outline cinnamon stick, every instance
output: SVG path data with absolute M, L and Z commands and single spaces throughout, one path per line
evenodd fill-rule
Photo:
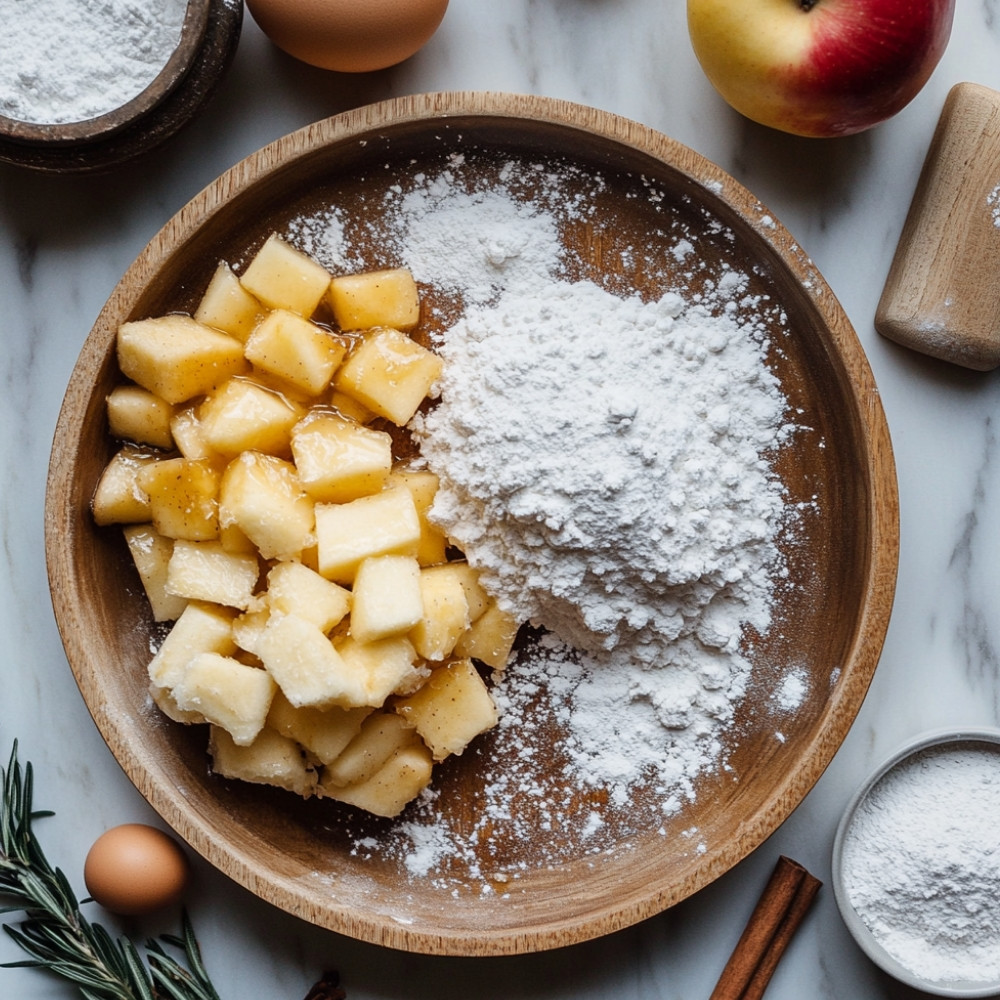
M 760 1000 L 783 954 L 806 914 L 822 883 L 797 862 L 784 856 L 780 856 L 770 879 L 752 913 L 744 930 L 709 1000 Z
M 334 969 L 324 973 L 322 977 L 310 990 L 304 1000 L 346 1000 L 346 993 L 340 986 L 340 976 Z

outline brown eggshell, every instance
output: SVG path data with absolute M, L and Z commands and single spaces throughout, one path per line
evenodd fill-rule
M 449 0 L 247 0 L 247 6 L 256 23 L 274 44 L 293 57 L 320 68 L 344 72 L 366 72 L 385 68 L 401 62 L 416 52 L 431 38 L 444 17 Z
M 93 899 L 108 910 L 121 915 L 138 915 L 154 911 L 177 901 L 185 888 L 189 872 L 189 865 L 185 854 L 177 842 L 159 829 L 146 825 L 133 823 L 114 827 L 102 834 L 92 846 L 85 861 L 84 878 L 88 891 Z

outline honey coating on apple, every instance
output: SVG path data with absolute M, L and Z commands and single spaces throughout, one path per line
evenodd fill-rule
M 435 764 L 458 753 L 497 722 L 497 709 L 482 673 L 505 668 L 518 629 L 428 516 L 438 484 L 436 474 L 412 462 L 404 427 L 432 395 L 443 362 L 410 335 L 420 320 L 420 293 L 409 270 L 397 268 L 336 276 L 274 233 L 239 275 L 220 262 L 192 316 L 173 314 L 126 322 L 117 331 L 117 360 L 124 380 L 106 400 L 110 433 L 121 442 L 96 488 L 91 507 L 97 525 L 121 527 L 155 619 L 170 627 L 148 666 L 151 697 L 160 710 L 177 723 L 208 725 L 211 766 L 218 775 L 340 801 L 379 816 L 395 817 L 430 784 Z

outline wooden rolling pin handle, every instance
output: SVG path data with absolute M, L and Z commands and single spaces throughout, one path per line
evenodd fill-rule
M 875 327 L 884 337 L 926 354 L 972 369 L 986 371 L 1000 366 L 1000 93 L 978 84 L 959 83 L 950 90 L 931 142 L 876 313 Z

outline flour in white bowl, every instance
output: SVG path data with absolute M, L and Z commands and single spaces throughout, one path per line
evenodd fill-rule
M 1000 762 L 997 750 L 971 744 L 943 745 L 926 749 L 894 768 L 878 781 L 859 806 L 845 835 L 842 859 L 843 885 L 850 903 L 886 951 L 913 974 L 930 982 L 973 983 L 1000 981 Z

